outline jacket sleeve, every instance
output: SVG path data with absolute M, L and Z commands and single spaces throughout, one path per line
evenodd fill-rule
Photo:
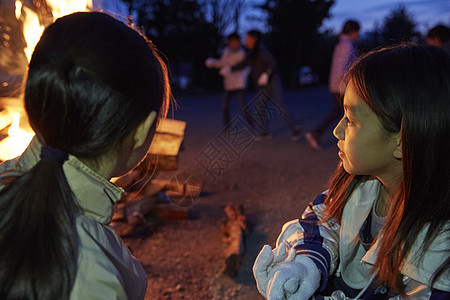
M 433 299 L 437 300 L 442 299 L 450 299 L 450 291 L 446 291 L 432 288 L 429 285 L 418 282 L 413 279 L 408 277 L 404 277 L 403 281 L 405 285 L 405 294 L 404 299 L 428 299 L 433 300 Z
M 133 257 L 120 238 L 109 226 L 102 225 L 86 216 L 79 216 L 77 219 L 77 227 L 79 236 L 80 244 L 78 266 L 78 270 L 73 288 L 70 296 L 70 300 L 74 299 L 113 299 L 144 300 L 147 287 L 147 277 L 141 264 Z
M 221 57 L 212 61 L 212 67 L 215 68 L 221 68 L 227 65 L 226 60 L 227 55 L 228 57 L 229 50 L 226 48 L 225 48 L 222 53 Z
M 236 64 L 231 67 L 231 71 L 238 71 L 243 69 L 249 66 L 250 66 L 250 59 L 248 55 L 245 55 L 244 59 L 240 62 Z
M 262 61 L 264 65 L 264 68 L 263 72 L 271 73 L 276 69 L 276 63 L 275 59 L 271 53 L 265 49 L 262 49 L 260 52 L 260 56 Z
M 436 274 L 438 269 L 450 259 L 450 222 L 443 226 L 444 227 L 438 236 L 433 241 L 424 253 L 422 247 L 422 242 L 428 231 L 427 227 L 422 230 L 413 245 L 408 256 L 405 260 L 402 266 L 401 271 L 406 281 L 406 289 L 411 290 L 411 294 L 417 290 L 414 284 L 415 282 L 419 283 L 423 286 L 427 286 L 434 294 L 445 293 L 450 294 L 450 268 L 448 267 Z M 422 252 L 422 256 L 420 260 L 417 259 L 417 254 Z M 437 277 L 432 280 L 435 274 Z
M 317 197 L 313 202 L 309 204 L 305 211 L 302 215 L 300 219 L 291 221 L 287 223 L 283 226 L 282 231 L 277 240 L 277 247 L 284 241 L 296 249 L 297 255 L 305 255 L 312 259 L 317 266 L 321 273 L 322 281 L 321 279 L 320 292 L 326 287 L 328 276 L 336 270 L 339 252 L 338 254 L 339 233 L 340 227 L 337 222 L 331 220 L 321 223 L 323 219 L 322 213 L 325 207 L 324 203 L 327 193 L 327 191 Z

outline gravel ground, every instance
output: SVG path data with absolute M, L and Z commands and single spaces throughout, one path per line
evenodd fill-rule
M 179 157 L 179 170 L 157 173 L 156 178 L 177 178 L 182 181 L 201 181 L 203 191 L 200 197 L 180 204 L 189 206 L 189 219 L 167 221 L 155 227 L 147 237 L 126 238 L 125 242 L 143 265 L 148 275 L 149 286 L 146 299 L 240 299 L 244 300 L 263 299 L 257 291 L 252 272 L 253 262 L 264 244 L 274 245 L 283 224 L 287 221 L 298 218 L 308 203 L 323 190 L 338 161 L 337 148 L 330 129 L 322 138 L 326 149 L 319 152 L 310 148 L 303 137 L 331 108 L 331 96 L 325 86 L 317 86 L 298 91 L 285 93 L 285 100 L 295 119 L 303 128 L 300 140 L 295 142 L 290 141 L 290 131 L 282 118 L 272 117 L 270 129 L 273 139 L 265 141 L 242 142 L 239 149 L 227 146 L 223 138 L 225 133 L 220 110 L 221 93 L 180 97 L 176 99 L 180 108 L 174 113 L 174 117 L 187 122 L 184 142 Z M 230 203 L 242 204 L 249 223 L 250 232 L 246 238 L 246 251 L 243 263 L 236 277 L 231 278 L 221 273 L 224 260 L 225 243 L 222 236 L 221 226 L 227 219 L 223 208 Z M 220 153 L 222 169 L 202 168 L 199 163 L 205 161 L 206 153 L 212 154 Z M 233 100 L 232 107 L 233 116 L 239 116 L 239 106 Z M 255 95 L 249 93 L 248 98 L 252 100 Z

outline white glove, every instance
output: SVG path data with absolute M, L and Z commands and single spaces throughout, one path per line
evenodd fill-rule
M 268 84 L 269 80 L 269 76 L 266 72 L 262 72 L 257 81 L 258 86 L 264 86 Z
M 207 58 L 205 61 L 205 66 L 208 68 L 212 68 L 216 60 L 213 58 Z
M 288 259 L 292 260 L 294 258 L 289 256 L 288 250 L 290 247 L 285 241 L 278 247 L 272 250 L 272 249 L 269 245 L 265 245 L 260 252 L 254 263 L 253 270 L 254 275 L 257 285 L 258 291 L 266 298 L 266 291 L 267 285 L 269 281 L 273 275 L 275 267 L 280 263 Z
M 307 256 L 297 255 L 294 262 L 285 261 L 278 265 L 274 271 L 273 277 L 269 281 L 267 288 L 267 300 L 273 300 L 289 299 L 294 300 L 307 300 L 314 294 L 319 287 L 321 278 L 320 272 L 314 262 Z
M 231 71 L 231 67 L 229 66 L 225 66 L 221 68 L 219 72 L 219 73 L 221 76 L 225 76 L 228 75 Z

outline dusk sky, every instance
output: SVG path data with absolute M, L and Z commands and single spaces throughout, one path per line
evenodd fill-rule
M 339 32 L 345 20 L 349 18 L 353 18 L 359 21 L 362 26 L 362 32 L 373 30 L 375 24 L 383 24 L 384 18 L 394 9 L 402 4 L 418 26 L 416 28 L 424 34 L 431 28 L 440 23 L 450 25 L 450 0 L 336 0 L 331 9 L 331 18 L 324 21 L 324 28 L 332 29 L 336 32 Z M 248 21 L 248 16 L 252 15 L 261 16 L 260 10 L 252 8 L 252 3 L 256 4 L 265 2 L 263 0 L 248 0 L 249 5 L 246 13 L 242 15 L 241 22 L 242 34 L 247 30 L 255 28 L 265 31 L 265 24 L 261 22 Z M 106 7 L 113 11 L 126 11 L 126 6 L 119 0 L 93 0 L 95 8 Z
M 450 1 L 448 0 L 363 0 L 336 0 L 330 11 L 331 17 L 324 22 L 324 28 L 335 29 L 335 32 L 339 32 L 345 20 L 351 18 L 358 20 L 362 26 L 363 32 L 372 30 L 377 22 L 382 25 L 385 17 L 394 9 L 402 4 L 418 26 L 417 29 L 424 33 L 439 23 L 450 25 Z M 243 15 L 243 27 L 256 27 L 264 31 L 263 25 L 257 23 L 245 21 L 246 17 Z M 255 0 L 254 3 L 263 3 L 265 0 Z M 246 14 L 256 14 L 255 10 L 251 10 Z
M 416 23 L 420 32 L 425 32 L 439 23 L 450 24 L 450 1 L 448 0 L 380 0 L 373 1 L 365 0 L 337 0 L 335 4 L 331 9 L 332 18 L 326 21 L 324 26 L 334 28 L 340 28 L 345 19 L 350 18 L 354 18 L 360 21 L 363 31 L 372 30 L 376 23 L 382 24 L 386 16 L 394 9 L 403 4 L 407 11 Z

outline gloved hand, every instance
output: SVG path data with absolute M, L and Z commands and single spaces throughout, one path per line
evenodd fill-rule
M 257 81 L 258 86 L 263 86 L 267 85 L 269 81 L 269 77 L 268 73 L 264 72 L 262 72 Z
M 228 75 L 231 71 L 231 67 L 229 66 L 225 66 L 221 68 L 219 72 L 219 73 L 221 76 L 225 76 Z
M 269 281 L 267 288 L 267 299 L 272 300 L 290 299 L 291 300 L 307 300 L 314 294 L 319 287 L 321 278 L 320 272 L 314 262 L 310 258 L 301 255 L 297 255 L 294 261 L 287 261 L 283 262 L 277 266 L 273 273 L 273 277 Z
M 205 66 L 209 68 L 212 68 L 214 63 L 216 60 L 213 58 L 207 58 L 205 61 Z
M 290 247 L 288 243 L 284 242 L 278 247 L 272 250 L 272 249 L 269 245 L 265 245 L 260 252 L 254 263 L 253 270 L 254 275 L 257 285 L 258 291 L 266 298 L 266 291 L 267 285 L 269 281 L 273 275 L 275 267 L 280 263 L 286 260 L 291 260 L 294 258 L 289 256 L 288 250 Z

